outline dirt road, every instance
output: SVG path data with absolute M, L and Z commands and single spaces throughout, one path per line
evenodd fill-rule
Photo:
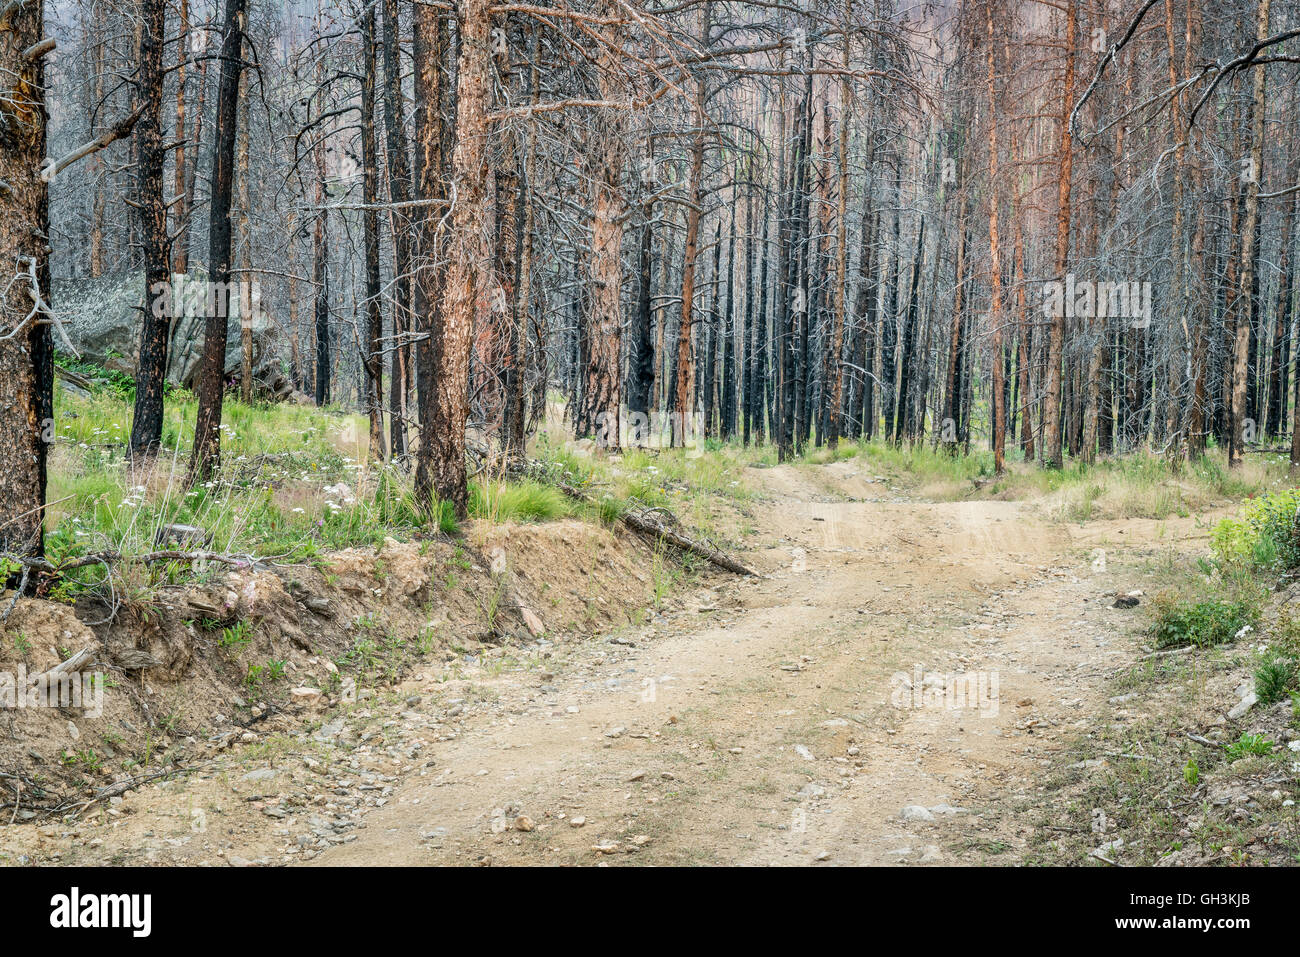
M 1022 504 L 993 502 L 930 504 L 911 503 L 849 464 L 761 472 L 763 499 L 751 509 L 764 548 L 746 556 L 763 577 L 726 581 L 666 621 L 574 648 L 547 674 L 510 673 L 480 684 L 495 704 L 488 714 L 464 724 L 455 739 L 435 746 L 436 766 L 405 784 L 385 806 L 368 815 L 355 840 L 322 852 L 316 863 L 810 863 L 860 864 L 1013 861 L 1024 843 L 1024 827 L 1000 813 L 1002 802 L 1030 790 L 1054 748 L 1087 724 L 1103 676 L 1133 657 L 1129 612 L 1111 608 L 1115 557 L 1103 564 L 1096 549 L 1118 530 L 1093 525 L 1076 540 L 1065 526 L 1036 520 Z M 956 710 L 925 695 L 955 681 L 974 706 Z M 915 692 L 896 676 L 922 674 Z
M 145 786 L 75 824 L 29 829 L 11 845 L 17 858 L 85 863 L 544 864 L 851 864 L 1010 863 L 1022 859 L 1033 821 L 1013 810 L 1032 801 L 1052 756 L 1107 711 L 1103 680 L 1137 655 L 1137 612 L 1113 608 L 1113 593 L 1142 587 L 1143 564 L 1156 549 L 1197 547 L 1192 522 L 1053 524 L 1016 502 L 919 503 L 852 462 L 752 470 L 759 497 L 743 504 L 755 579 L 721 578 L 646 625 L 565 644 L 508 667 L 487 656 L 427 670 L 313 731 L 257 741 L 202 773 Z

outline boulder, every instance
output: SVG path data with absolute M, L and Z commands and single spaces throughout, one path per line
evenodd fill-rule
M 62 318 L 68 337 L 82 359 L 131 376 L 136 374 L 143 309 L 151 308 L 157 296 L 146 294 L 143 272 L 133 270 L 106 275 L 96 279 L 59 280 L 54 283 L 54 305 Z M 171 289 L 173 302 L 179 306 L 173 323 L 167 375 L 170 383 L 192 389 L 201 358 L 208 303 L 206 279 L 200 273 L 174 274 Z M 263 306 L 252 317 L 255 379 L 276 380 L 279 367 L 272 355 L 273 321 Z M 241 369 L 240 296 L 229 296 L 228 337 L 225 364 L 226 376 L 238 376 Z

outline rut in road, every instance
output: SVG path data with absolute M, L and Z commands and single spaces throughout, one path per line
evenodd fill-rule
M 496 701 L 489 713 L 468 719 L 453 740 L 430 744 L 436 766 L 404 783 L 385 806 L 367 815 L 354 840 L 316 856 L 319 864 L 536 863 L 969 863 L 1016 860 L 1029 826 L 1012 818 L 1007 801 L 1032 794 L 1051 757 L 1105 705 L 1100 682 L 1134 655 L 1124 612 L 1110 607 L 1118 561 L 1094 569 L 1091 546 L 1106 539 L 1105 522 L 1075 530 L 1037 518 L 1028 505 L 1012 502 L 913 503 L 845 462 L 823 467 L 780 467 L 762 472 L 763 496 L 749 516 L 764 546 L 742 556 L 762 577 L 724 581 L 669 618 L 564 650 L 550 672 L 501 674 L 478 689 Z M 916 669 L 941 676 L 985 677 L 997 697 L 964 709 L 930 706 L 897 678 Z M 1129 546 L 1142 539 L 1141 523 L 1127 523 Z

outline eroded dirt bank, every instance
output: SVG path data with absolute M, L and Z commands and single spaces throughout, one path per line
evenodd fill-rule
M 743 559 L 761 573 L 755 579 L 713 578 L 656 612 L 650 553 L 594 546 L 573 529 L 570 556 L 527 565 L 518 588 L 545 618 L 548 595 L 565 594 L 568 617 L 587 622 L 589 637 L 527 638 L 422 657 L 394 688 L 327 711 L 284 716 L 275 728 L 254 727 L 188 776 L 143 785 L 67 824 L 55 820 L 6 830 L 4 844 L 9 861 L 316 864 L 629 863 L 1002 863 L 1024 855 L 1031 825 L 1006 809 L 1033 795 L 1055 754 L 1108 709 L 1105 678 L 1140 654 L 1131 611 L 1112 607 L 1114 592 L 1143 588 L 1143 564 L 1156 549 L 1191 551 L 1203 544 L 1191 521 L 1072 527 L 1044 521 L 1014 502 L 921 503 L 850 463 L 754 470 L 763 495 L 734 520 L 750 530 Z M 933 706 L 933 692 L 966 678 L 997 695 L 961 710 Z M 585 593 L 584 570 L 616 558 L 621 564 L 597 578 L 610 593 Z M 339 620 L 355 621 L 370 600 L 359 594 Z M 915 689 L 898 679 L 921 668 Z

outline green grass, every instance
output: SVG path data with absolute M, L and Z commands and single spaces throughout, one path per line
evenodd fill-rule
M 116 552 L 129 558 L 167 547 L 266 558 L 281 562 L 307 562 L 348 547 L 380 547 L 386 538 L 409 540 L 435 535 L 463 535 L 449 502 L 436 502 L 428 514 L 416 502 L 411 473 L 368 459 L 366 417 L 336 409 L 256 402 L 248 405 L 228 394 L 223 404 L 220 470 L 210 482 L 189 490 L 184 483 L 198 405 L 192 392 L 170 389 L 165 406 L 162 448 L 147 467 L 128 462 L 126 445 L 131 429 L 133 383 L 83 365 L 77 370 L 103 381 L 89 395 L 55 387 L 56 438 L 51 453 L 47 519 L 47 555 L 55 563 L 98 551 Z M 506 480 L 485 472 L 470 480 L 469 520 L 484 525 L 545 522 L 573 518 L 612 525 L 631 505 L 666 507 L 705 535 L 716 534 L 716 496 L 740 500 L 750 494 L 743 480 L 747 452 L 729 447 L 706 453 L 695 450 L 626 450 L 619 454 L 592 453 L 581 443 L 570 442 L 567 430 L 538 434 L 529 455 L 541 462 L 537 475 Z M 41 583 L 44 597 L 70 603 L 87 594 L 147 602 L 159 587 L 223 572 L 225 565 L 194 562 L 92 564 Z M 233 654 L 247 647 L 252 625 L 224 620 L 209 625 L 215 639 Z M 195 526 L 202 531 L 194 540 L 172 541 L 164 533 L 173 525 Z M 555 486 L 557 478 L 579 487 L 592 504 L 581 503 Z M 368 662 L 375 654 L 362 644 L 357 657 Z
M 1258 626 L 1260 618 L 1260 601 L 1253 596 L 1225 599 L 1211 598 L 1193 602 L 1182 601 L 1166 593 L 1155 596 L 1152 634 L 1156 647 L 1162 649 L 1191 645 L 1207 647 L 1232 641 L 1243 628 Z
M 132 555 L 154 550 L 165 525 L 193 525 L 205 530 L 204 548 L 301 562 L 341 548 L 381 545 L 384 539 L 461 534 L 450 507 L 440 502 L 426 515 L 416 502 L 409 473 L 368 460 L 366 418 L 337 409 L 225 400 L 222 427 L 222 469 L 213 482 L 188 490 L 183 481 L 198 406 L 193 394 L 173 388 L 166 399 L 162 449 L 149 471 L 133 469 L 125 460 L 134 385 L 118 375 L 87 396 L 56 388 L 56 442 L 51 454 L 48 523 L 49 553 L 54 560 L 106 549 Z M 836 449 L 809 447 L 793 468 L 848 462 L 932 500 L 1036 498 L 1050 514 L 1063 519 L 1179 515 L 1280 487 L 1286 464 L 1273 455 L 1252 456 L 1244 469 L 1228 471 L 1215 453 L 1175 471 L 1160 457 L 1142 453 L 1044 471 L 1012 450 L 1006 474 L 994 476 L 992 453 L 981 449 L 956 457 L 927 443 L 897 446 L 879 441 L 842 441 Z M 708 440 L 703 449 L 631 448 L 608 454 L 568 441 L 568 427 L 554 420 L 536 436 L 530 455 L 540 463 L 538 475 L 508 482 L 481 474 L 471 483 L 469 517 L 481 523 L 544 522 L 573 517 L 613 524 L 629 506 L 669 509 L 702 536 L 716 537 L 728 526 L 721 505 L 746 503 L 755 495 L 746 478 L 750 467 L 774 465 L 776 449 Z M 72 601 L 81 587 L 101 587 L 105 570 L 91 565 L 53 586 L 51 597 Z M 140 588 L 177 580 L 205 569 L 164 565 L 140 572 Z M 592 504 L 582 505 L 554 487 L 557 478 L 577 487 Z M 1287 513 L 1281 498 L 1275 515 Z
M 1254 685 L 1257 698 L 1262 705 L 1269 705 L 1288 698 L 1297 688 L 1297 678 L 1300 673 L 1300 663 L 1296 659 L 1280 655 L 1276 655 L 1261 662 L 1254 671 Z
M 631 505 L 668 509 L 704 535 L 716 531 L 713 509 L 721 501 L 744 502 L 754 494 L 743 477 L 745 469 L 764 450 L 744 449 L 738 443 L 722 444 L 710 439 L 711 452 L 696 448 L 624 448 L 611 454 L 586 452 L 568 441 L 562 423 L 554 423 L 538 433 L 532 453 L 546 475 L 545 481 L 561 480 L 577 489 L 595 503 L 587 517 L 610 524 Z
M 1266 756 L 1273 753 L 1274 743 L 1262 735 L 1243 733 L 1239 740 L 1228 745 L 1225 749 L 1225 754 L 1230 763 L 1248 756 Z
M 417 507 L 408 473 L 366 461 L 367 426 L 363 415 L 285 404 L 244 404 L 229 395 L 223 404 L 221 473 L 215 480 L 190 491 L 183 483 L 198 405 L 192 393 L 173 389 L 166 404 L 162 450 L 148 473 L 132 469 L 126 460 L 126 442 L 130 432 L 132 392 L 116 379 L 87 397 L 56 389 L 56 443 L 50 470 L 50 531 L 56 553 L 73 554 L 106 547 L 127 552 L 148 549 L 161 526 L 172 524 L 196 525 L 209 533 L 212 550 L 266 554 L 288 551 L 308 557 L 324 550 L 382 542 L 384 536 L 405 537 L 420 531 L 458 532 L 452 511 L 445 503 L 436 503 L 432 520 Z M 532 479 L 506 482 L 485 478 L 471 482 L 469 518 L 489 522 L 542 522 L 579 514 L 580 509 L 555 487 Z M 566 468 L 580 469 L 577 458 L 561 459 Z
M 508 482 L 496 481 L 476 482 L 471 485 L 469 511 L 471 516 L 494 523 L 511 522 L 543 522 L 574 515 L 577 510 L 576 504 L 553 485 L 547 485 L 530 478 Z
M 969 455 L 954 455 L 927 442 L 897 445 L 877 439 L 867 442 L 844 442 L 834 451 L 810 447 L 796 463 L 818 464 L 864 458 L 865 467 L 929 499 L 943 501 L 979 499 L 1038 500 L 1049 517 L 1078 523 L 1101 518 L 1154 518 L 1184 517 L 1286 485 L 1288 464 L 1282 455 L 1255 455 L 1239 469 L 1227 469 L 1224 453 L 1212 449 L 1199 460 L 1174 467 L 1164 457 L 1140 450 L 1118 456 L 1102 457 L 1091 465 L 1071 459 L 1061 469 L 1044 469 L 1034 462 L 1025 462 L 1018 449 L 1008 449 L 1005 473 L 995 476 L 992 451 L 974 448 Z M 771 465 L 775 454 L 767 451 L 767 460 L 751 452 L 749 460 Z
M 1300 567 L 1300 489 L 1288 488 L 1248 499 L 1243 503 L 1240 516 L 1222 520 L 1215 529 L 1213 547 L 1216 558 L 1224 565 L 1246 567 L 1255 572 L 1287 571 Z

